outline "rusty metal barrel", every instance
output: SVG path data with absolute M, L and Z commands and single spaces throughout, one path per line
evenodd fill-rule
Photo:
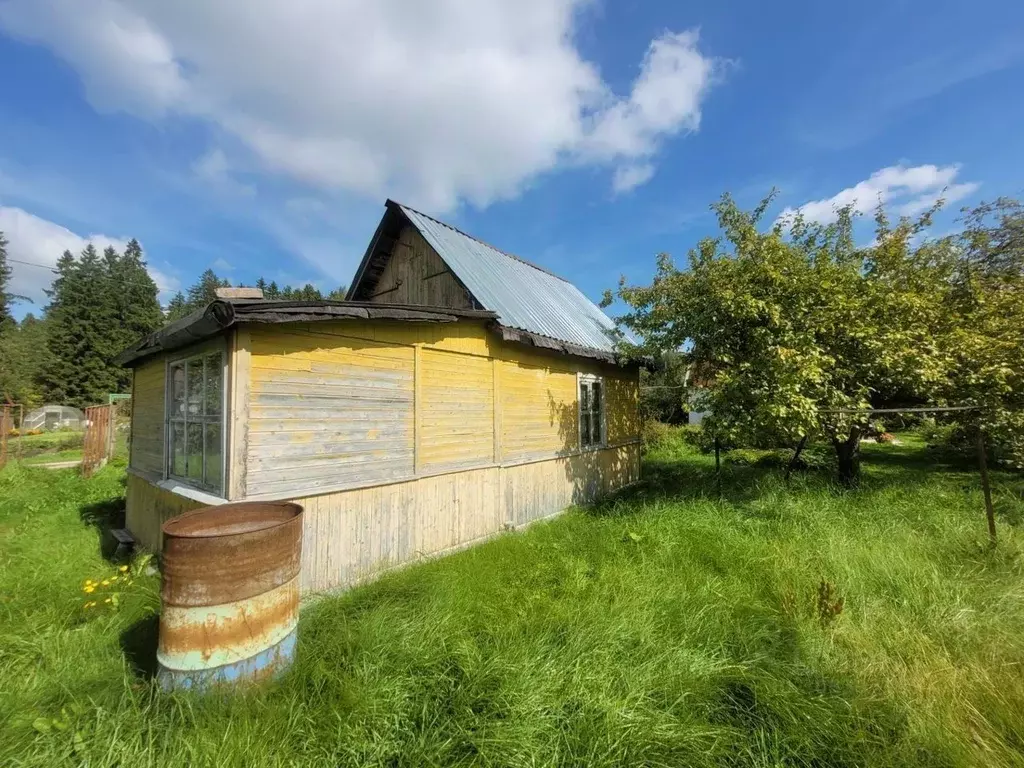
M 292 503 L 241 502 L 202 508 L 173 518 L 164 524 L 162 601 L 157 659 L 159 680 L 165 689 L 204 689 L 219 683 L 234 684 L 268 679 L 288 668 L 294 658 L 299 604 L 299 579 L 301 548 L 302 506 Z

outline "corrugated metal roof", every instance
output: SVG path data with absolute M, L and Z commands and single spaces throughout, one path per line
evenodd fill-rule
M 614 351 L 613 343 L 607 332 L 616 326 L 602 311 L 571 283 L 513 255 L 503 252 L 425 214 L 399 204 L 397 205 L 484 308 L 497 313 L 501 325 L 549 337 L 573 344 L 607 352 Z

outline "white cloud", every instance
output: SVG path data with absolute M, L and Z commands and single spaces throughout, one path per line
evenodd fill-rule
M 154 120 L 171 113 L 207 120 L 221 136 L 251 154 L 252 165 L 322 191 L 405 198 L 430 210 L 443 211 L 466 199 L 478 205 L 518 194 L 533 178 L 560 165 L 579 163 L 611 167 L 620 181 L 652 163 L 664 139 L 699 126 L 702 106 L 722 63 L 699 51 L 697 31 L 666 32 L 651 43 L 629 95 L 614 96 L 592 63 L 582 57 L 573 40 L 578 15 L 592 0 L 382 0 L 370 3 L 357 0 L 236 0 L 165 2 L 158 0 L 7 0 L 0 4 L 0 27 L 21 38 L 46 45 L 80 72 L 89 99 L 98 109 L 119 109 Z M 223 176 L 228 171 L 226 157 L 214 154 L 200 161 L 200 168 Z
M 623 165 L 616 168 L 613 177 L 612 185 L 614 193 L 624 193 L 644 184 L 652 178 L 655 172 L 654 166 L 649 163 L 640 163 L 642 164 Z
M 241 183 L 232 177 L 229 164 L 225 153 L 219 148 L 215 148 L 196 160 L 192 167 L 193 174 L 201 183 L 222 194 L 244 197 L 251 197 L 255 195 L 256 191 L 252 185 Z
M 36 216 L 19 208 L 0 206 L 0 230 L 8 241 L 7 253 L 12 271 L 10 292 L 30 298 L 34 305 L 31 310 L 37 312 L 47 304 L 48 300 L 44 293 L 55 277 L 52 270 L 65 250 L 77 255 L 91 242 L 100 251 L 110 245 L 122 252 L 127 244 L 127 239 L 100 234 L 81 236 L 60 225 Z M 148 271 L 164 297 L 178 289 L 179 281 L 174 277 L 149 265 Z
M 222 257 L 219 257 L 211 264 L 211 268 L 220 272 L 228 272 L 233 271 L 234 268 L 232 264 Z
M 937 166 L 930 164 L 910 167 L 901 165 L 884 168 L 872 174 L 869 178 L 841 191 L 830 198 L 809 202 L 796 209 L 787 207 L 780 215 L 781 220 L 790 219 L 798 210 L 807 220 L 823 223 L 835 221 L 837 209 L 850 205 L 857 213 L 868 214 L 874 211 L 880 201 L 888 205 L 894 205 L 897 214 L 911 216 L 922 213 L 943 197 L 949 204 L 970 195 L 978 189 L 979 184 L 975 182 L 954 183 L 960 172 L 960 165 Z

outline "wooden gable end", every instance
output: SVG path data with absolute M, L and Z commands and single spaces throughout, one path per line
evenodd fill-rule
M 374 291 L 366 300 L 382 303 L 424 305 L 465 309 L 476 309 L 480 306 L 451 271 L 446 264 L 415 227 L 408 224 L 403 227 L 379 276 Z
M 384 215 L 366 253 L 347 296 L 348 300 L 381 303 L 446 307 L 458 309 L 484 309 L 480 304 L 398 206 L 389 201 Z

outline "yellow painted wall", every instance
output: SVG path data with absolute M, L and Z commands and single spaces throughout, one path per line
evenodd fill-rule
M 303 493 L 345 485 L 385 482 L 413 475 L 413 400 L 414 348 L 375 340 L 353 328 L 333 325 L 310 331 L 284 326 L 250 328 L 250 385 L 247 420 L 247 452 L 244 476 L 245 496 Z
M 495 463 L 495 426 L 499 431 L 498 463 L 547 458 L 578 452 L 578 372 L 604 376 L 609 446 L 637 439 L 637 371 L 564 355 L 548 354 L 501 340 L 479 323 L 424 324 L 340 321 L 336 323 L 249 327 L 251 375 L 246 427 L 245 497 L 264 497 L 306 493 L 394 481 L 419 475 Z
M 164 412 L 165 384 L 165 361 L 159 357 L 134 368 L 132 392 L 133 396 L 130 450 L 130 466 L 139 471 L 161 475 L 163 471 L 165 431 Z
M 503 359 L 499 367 L 500 412 L 502 456 L 503 460 L 516 460 L 528 458 L 551 457 L 578 449 L 577 375 L 557 368 L 520 363 L 514 359 Z M 511 357 L 515 358 L 515 350 L 507 350 Z
M 420 388 L 419 447 L 421 472 L 431 472 L 493 463 L 494 441 L 493 365 L 490 359 L 427 348 L 421 351 L 419 376 Z
M 307 592 L 353 584 L 387 568 L 470 544 L 501 531 L 506 524 L 523 525 L 636 480 L 639 475 L 638 371 L 544 352 L 501 340 L 479 323 L 424 324 L 344 322 L 245 327 L 248 386 L 239 389 L 245 414 L 230 413 L 244 463 L 231 469 L 242 482 L 238 498 L 293 498 L 306 506 L 302 581 Z M 145 547 L 160 548 L 159 526 L 170 516 L 200 506 L 132 475 L 128 488 L 128 527 Z M 578 450 L 577 372 L 604 376 L 609 449 Z M 163 449 L 163 365 L 160 361 L 137 368 L 133 431 L 159 435 L 145 444 Z

